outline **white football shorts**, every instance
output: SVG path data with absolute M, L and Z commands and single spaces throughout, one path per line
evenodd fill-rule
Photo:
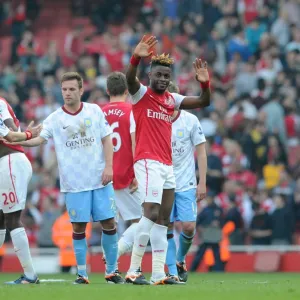
M 24 153 L 13 153 L 0 158 L 0 210 L 3 210 L 4 214 L 15 212 L 24 209 L 26 201 L 27 195 L 27 188 L 30 180 L 32 176 L 32 169 L 31 165 L 29 161 Z
M 136 178 L 138 182 L 139 188 L 141 195 L 142 203 L 145 202 L 156 203 L 161 204 L 163 191 L 165 189 L 174 189 L 176 185 L 175 177 L 173 171 L 173 165 L 166 165 L 157 161 L 148 159 L 143 159 L 138 161 L 134 165 L 134 169 Z
M 128 188 L 124 188 L 126 189 L 115 190 L 115 202 L 118 210 L 121 216 L 124 221 L 132 220 L 141 218 L 142 214 L 142 202 L 141 195 L 139 191 L 139 189 L 132 194 L 130 194 L 130 189 Z

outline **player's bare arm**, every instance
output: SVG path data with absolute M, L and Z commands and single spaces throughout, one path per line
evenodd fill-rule
M 207 162 L 207 158 L 205 146 L 205 143 L 203 143 L 196 146 L 197 158 L 198 167 L 199 173 L 199 182 L 197 188 L 197 201 L 199 201 L 203 200 L 206 196 L 206 182 Z
M 202 88 L 202 92 L 200 96 L 188 96 L 184 98 L 180 106 L 180 109 L 190 109 L 201 108 L 206 107 L 210 105 L 211 92 L 209 84 L 209 74 L 207 68 L 207 62 L 202 62 L 202 60 L 197 58 L 193 64 L 195 71 L 196 75 L 195 76 L 196 79 L 200 84 Z
M 142 39 L 136 47 L 132 56 L 130 64 L 126 73 L 126 78 L 128 86 L 129 94 L 133 95 L 138 91 L 140 87 L 140 83 L 137 77 L 136 78 L 138 65 L 141 58 L 145 58 L 150 56 L 154 53 L 151 50 L 157 43 L 158 42 L 154 36 L 151 36 L 147 38 L 144 35 Z
M 11 143 L 14 142 L 25 141 L 27 138 L 27 136 L 25 132 L 17 132 L 9 131 L 7 135 L 4 137 L 2 138 L 5 140 Z
M 20 144 L 20 142 L 26 142 L 26 141 L 36 137 L 40 134 L 42 127 L 42 125 L 41 124 L 37 126 L 33 127 L 33 123 L 35 123 L 32 121 L 25 132 L 21 132 L 9 131 L 7 135 L 4 137 L 3 138 L 10 143 L 13 143 Z M 12 120 L 13 119 L 8 119 L 4 121 Z
M 136 179 L 137 178 L 134 178 L 129 186 L 130 192 L 132 195 L 136 190 L 137 192 L 138 187 L 138 183 Z M 135 137 L 135 132 L 134 132 L 132 134 L 131 132 L 131 137 L 132 149 L 132 153 L 134 157 L 135 149 L 136 142 Z
M 105 160 L 105 168 L 102 175 L 102 183 L 104 186 L 111 182 L 113 178 L 113 146 L 111 138 L 111 136 L 109 135 L 103 138 L 102 139 L 103 149 Z
M 4 120 L 4 123 L 10 130 L 11 131 L 17 132 L 18 130 L 18 128 L 15 124 L 12 118 L 7 118 L 9 119 Z
M 10 144 L 15 145 L 20 145 L 26 147 L 34 147 L 39 146 L 45 143 L 47 143 L 46 139 L 42 138 L 44 137 L 39 136 L 34 138 L 33 138 L 29 140 L 17 142 L 13 142 Z

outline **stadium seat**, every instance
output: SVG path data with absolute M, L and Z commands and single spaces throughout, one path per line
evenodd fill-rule
M 274 251 L 266 251 L 262 252 L 258 252 L 255 257 L 254 266 L 254 270 L 257 272 L 261 272 L 265 273 L 272 272 L 276 272 L 279 270 L 281 258 L 281 253 Z

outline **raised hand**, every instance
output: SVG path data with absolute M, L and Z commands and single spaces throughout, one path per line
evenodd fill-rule
M 136 47 L 134 51 L 134 56 L 142 58 L 151 56 L 153 53 L 152 49 L 158 42 L 155 36 L 151 36 L 147 38 L 146 38 L 145 34 L 142 39 Z
M 202 60 L 197 58 L 194 62 L 193 64 L 196 74 L 196 80 L 203 83 L 209 81 L 209 74 L 207 68 L 207 64 L 206 60 L 203 64 Z
M 31 121 L 27 128 L 27 130 L 29 130 L 32 134 L 32 138 L 39 136 L 40 133 L 42 129 L 42 124 L 36 125 L 38 126 L 33 127 L 34 123 L 34 121 Z

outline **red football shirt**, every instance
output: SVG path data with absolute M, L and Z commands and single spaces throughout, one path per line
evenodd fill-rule
M 19 121 L 16 117 L 13 110 L 6 100 L 4 98 L 0 97 L 0 118 L 4 121 L 8 119 L 13 119 L 13 121 L 17 128 L 19 128 Z M 23 152 L 24 154 L 24 148 L 18 145 L 11 145 L 1 141 L 0 144 L 2 146 L 4 146 L 20 152 Z
M 132 110 L 132 106 L 130 103 L 120 102 L 114 102 L 106 105 L 102 108 L 107 120 L 111 127 L 113 131 L 112 135 L 112 139 L 114 148 L 113 165 L 113 185 L 115 190 L 123 189 L 129 186 L 134 177 L 131 133 L 135 132 L 135 123 L 133 117 Z
M 136 124 L 136 145 L 134 161 L 135 162 L 142 159 L 149 159 L 157 161 L 167 165 L 172 165 L 171 137 L 172 125 L 172 117 L 175 108 L 179 108 L 184 96 L 174 93 L 166 92 L 162 94 L 156 94 L 149 86 L 148 88 L 141 84 L 139 91 L 134 95 L 132 95 L 133 108 L 132 108 L 134 117 Z

